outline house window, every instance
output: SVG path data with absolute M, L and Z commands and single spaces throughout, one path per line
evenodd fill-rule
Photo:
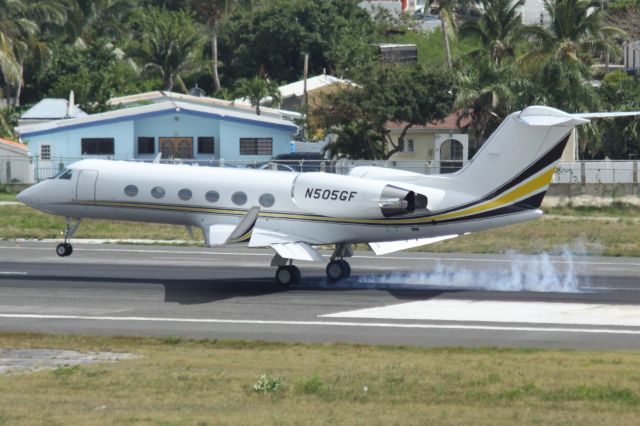
M 197 141 L 198 153 L 201 154 L 214 154 L 214 138 L 212 137 L 198 137 Z
M 114 138 L 82 138 L 81 141 L 81 149 L 82 155 L 114 155 Z
M 155 138 L 153 137 L 138 137 L 138 154 L 155 154 Z
M 273 149 L 272 147 L 273 143 L 273 138 L 240 138 L 240 155 L 272 155 Z
M 50 160 L 51 158 L 51 146 L 49 145 L 41 145 L 40 148 L 40 158 L 43 160 Z
M 413 152 L 415 151 L 415 147 L 414 140 L 410 139 L 405 141 L 403 149 L 404 152 Z

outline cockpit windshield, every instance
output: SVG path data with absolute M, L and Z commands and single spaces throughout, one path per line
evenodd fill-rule
M 58 179 L 69 180 L 72 178 L 73 172 L 71 169 L 63 169 L 51 178 L 52 179 Z

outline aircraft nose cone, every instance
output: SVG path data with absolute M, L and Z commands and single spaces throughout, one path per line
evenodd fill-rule
M 38 203 L 37 196 L 36 198 L 34 187 L 30 187 L 22 191 L 16 196 L 16 200 L 27 205 L 32 207 L 36 207 Z

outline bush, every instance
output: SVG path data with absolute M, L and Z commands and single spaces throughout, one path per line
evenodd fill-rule
M 260 379 L 253 387 L 254 392 L 263 393 L 269 393 L 278 391 L 282 385 L 282 378 L 272 377 L 266 374 L 261 374 Z

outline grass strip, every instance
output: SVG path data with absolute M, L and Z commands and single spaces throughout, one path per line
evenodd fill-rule
M 452 348 L 430 349 L 401 346 L 374 346 L 343 344 L 301 344 L 205 340 L 191 340 L 180 338 L 92 337 L 33 334 L 0 334 L 0 347 L 66 349 L 94 351 L 133 352 L 143 356 L 138 359 L 32 373 L 0 375 L 0 423 L 33 425 L 151 424 L 456 424 L 464 425 L 537 424 L 634 424 L 640 414 L 640 353 L 620 351 L 583 351 L 485 348 Z

